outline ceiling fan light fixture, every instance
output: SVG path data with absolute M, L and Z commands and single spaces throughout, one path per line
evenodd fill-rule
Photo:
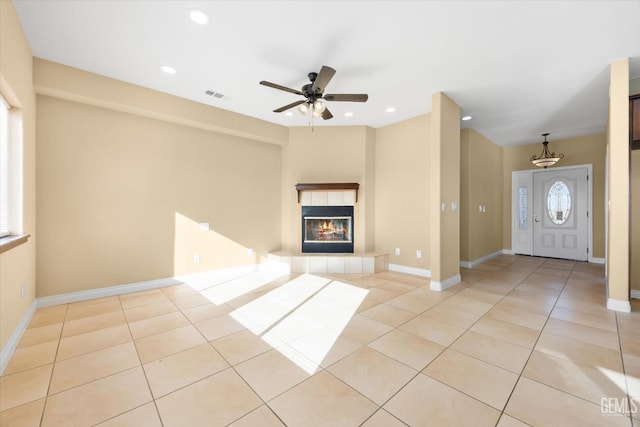
M 326 109 L 326 104 L 320 100 L 316 100 L 313 104 L 314 113 L 316 112 L 320 114 Z
M 555 152 L 550 152 L 548 148 L 548 144 L 547 137 L 550 133 L 545 133 L 541 135 L 544 137 L 543 146 L 543 150 L 541 154 L 537 156 L 532 156 L 530 160 L 532 164 L 536 166 L 545 168 L 555 165 L 560 159 L 564 158 L 564 154 L 560 153 L 557 156 Z
M 298 106 L 298 110 L 302 115 L 306 115 L 309 109 L 309 104 L 307 103 L 303 103 Z

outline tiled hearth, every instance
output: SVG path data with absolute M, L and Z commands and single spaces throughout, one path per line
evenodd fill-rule
M 287 266 L 292 273 L 339 274 L 371 274 L 386 271 L 388 264 L 388 255 L 383 253 L 351 254 L 295 254 L 283 252 L 274 252 L 269 255 L 269 261 L 279 262 Z

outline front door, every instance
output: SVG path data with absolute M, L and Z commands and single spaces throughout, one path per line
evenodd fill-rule
M 586 168 L 550 169 L 533 172 L 532 230 L 533 244 L 533 256 L 539 256 L 569 259 L 583 261 L 588 260 L 588 225 L 589 221 L 588 202 L 588 169 Z

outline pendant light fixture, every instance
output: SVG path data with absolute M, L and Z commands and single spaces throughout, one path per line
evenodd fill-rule
M 550 152 L 548 148 L 548 144 L 547 137 L 550 133 L 543 133 L 542 135 L 544 138 L 543 145 L 543 149 L 542 153 L 538 156 L 532 156 L 530 160 L 535 166 L 547 168 L 554 165 L 565 156 L 561 153 L 556 156 L 555 152 Z

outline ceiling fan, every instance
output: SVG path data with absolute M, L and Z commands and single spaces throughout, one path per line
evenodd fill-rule
M 303 96 L 306 98 L 272 110 L 277 113 L 283 112 L 297 106 L 301 113 L 305 114 L 311 108 L 314 116 L 320 116 L 325 120 L 331 119 L 333 116 L 322 100 L 328 101 L 365 102 L 369 99 L 367 94 L 324 94 L 325 88 L 336 72 L 333 68 L 323 65 L 319 73 L 313 72 L 308 73 L 308 77 L 311 83 L 306 84 L 299 90 L 292 89 L 287 87 L 266 81 L 261 81 L 260 84 L 266 86 Z

